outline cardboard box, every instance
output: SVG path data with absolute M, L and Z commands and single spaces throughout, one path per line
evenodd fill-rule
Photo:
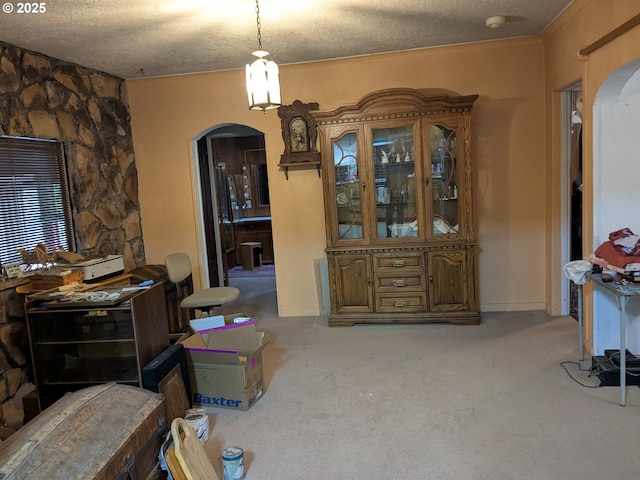
M 228 329 L 213 329 L 206 333 L 195 333 L 179 342 L 185 347 L 191 387 L 193 406 L 209 409 L 218 407 L 239 410 L 248 410 L 264 393 L 262 358 L 262 352 L 266 344 L 264 332 L 255 332 L 255 322 L 239 324 L 238 328 Z

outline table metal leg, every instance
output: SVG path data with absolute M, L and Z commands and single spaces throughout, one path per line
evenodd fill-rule
M 583 342 L 583 285 L 577 285 L 578 301 L 577 299 L 578 318 L 579 340 L 579 360 L 584 361 Z
M 630 297 L 626 296 L 616 295 L 616 299 L 620 315 L 620 405 L 625 407 L 626 387 L 626 321 L 626 306 Z

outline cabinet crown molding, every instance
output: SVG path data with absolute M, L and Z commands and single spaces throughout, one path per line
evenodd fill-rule
M 456 112 L 466 112 L 471 111 L 474 102 L 478 98 L 477 94 L 464 96 L 436 95 L 428 95 L 420 90 L 408 88 L 393 88 L 374 91 L 361 98 L 357 103 L 340 106 L 333 110 L 311 112 L 318 124 L 347 123 L 354 120 L 365 121 L 383 118 L 397 118 Z

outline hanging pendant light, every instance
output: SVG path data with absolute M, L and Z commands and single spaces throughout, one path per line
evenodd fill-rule
M 257 32 L 258 46 L 258 50 L 251 53 L 258 58 L 250 64 L 246 64 L 246 82 L 249 106 L 249 109 L 263 111 L 281 106 L 281 100 L 279 80 L 279 70 L 277 64 L 271 60 L 267 59 L 269 52 L 262 50 L 261 37 L 261 29 L 258 0 L 256 0 Z

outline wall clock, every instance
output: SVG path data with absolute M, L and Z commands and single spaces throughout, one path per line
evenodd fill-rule
M 278 108 L 278 114 L 281 119 L 281 127 L 285 148 L 280 160 L 279 166 L 283 168 L 288 180 L 288 169 L 313 166 L 317 167 L 319 177 L 320 175 L 320 154 L 317 150 L 316 142 L 317 138 L 317 127 L 316 122 L 310 112 L 319 108 L 318 103 L 303 103 L 299 100 L 295 100 L 292 105 L 283 105 Z

